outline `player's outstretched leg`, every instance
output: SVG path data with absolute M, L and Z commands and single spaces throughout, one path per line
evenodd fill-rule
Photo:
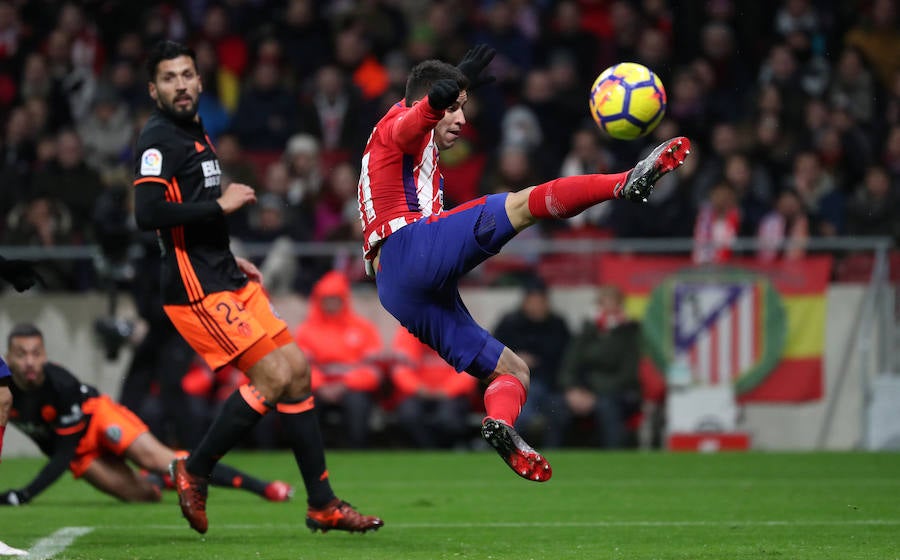
M 545 458 L 524 441 L 514 428 L 502 421 L 487 417 L 484 421 L 481 429 L 482 437 L 489 443 L 516 474 L 528 480 L 542 482 L 549 480 L 552 475 L 552 470 Z
M 614 193 L 617 198 L 622 198 L 636 202 L 645 202 L 652 191 L 655 183 L 665 174 L 676 169 L 684 163 L 684 159 L 690 152 L 691 144 L 689 139 L 685 137 L 675 137 L 657 146 L 649 155 L 639 162 L 635 166 L 628 174 L 624 182 L 616 186 Z
M 383 521 L 377 517 L 360 514 L 348 502 L 335 498 L 321 508 L 308 507 L 306 519 L 306 526 L 314 532 L 319 529 L 324 533 L 330 530 L 338 530 L 363 533 L 377 530 L 384 525 Z
M 206 502 L 208 490 L 208 481 L 204 478 L 190 474 L 186 469 L 184 458 L 178 458 L 171 463 L 170 471 L 179 499 L 179 503 L 183 515 L 193 529 L 202 534 L 208 530 L 208 521 L 206 513 Z

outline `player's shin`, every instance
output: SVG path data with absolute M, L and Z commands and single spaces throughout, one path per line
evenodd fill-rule
M 513 426 L 526 399 L 526 389 L 520 380 L 513 375 L 503 374 L 495 378 L 486 389 L 484 396 L 484 402 L 487 417 L 504 422 L 509 426 Z
M 185 465 L 188 472 L 195 475 L 209 477 L 217 461 L 234 446 L 243 440 L 253 427 L 271 407 L 252 385 L 248 384 L 242 386 L 226 399 L 223 407 L 197 448 L 193 450 Z
M 329 481 L 325 460 L 324 446 L 314 405 L 314 399 L 311 394 L 297 399 L 279 402 L 276 406 L 284 430 L 287 436 L 304 481 L 309 505 L 313 507 L 322 507 L 335 497 Z
M 617 185 L 624 182 L 627 177 L 627 172 L 615 174 L 604 174 L 582 175 L 560 178 L 538 185 L 529 193 L 528 208 L 533 217 L 540 219 L 552 219 L 570 218 L 579 214 L 588 208 L 601 202 L 615 198 L 614 192 Z

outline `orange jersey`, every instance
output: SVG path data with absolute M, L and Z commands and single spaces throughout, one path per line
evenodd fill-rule
M 379 371 L 369 360 L 381 351 L 382 343 L 378 329 L 372 322 L 353 312 L 351 307 L 349 283 L 344 275 L 338 272 L 329 272 L 316 284 L 311 295 L 308 316 L 298 327 L 295 334 L 296 342 L 306 354 L 312 365 L 312 379 L 313 391 L 324 383 L 339 381 L 351 389 L 361 391 L 373 391 L 378 388 L 380 381 Z M 342 301 L 341 309 L 336 313 L 327 313 L 323 308 L 322 300 L 327 297 L 336 297 Z
M 397 363 L 392 370 L 392 381 L 397 391 L 402 395 L 415 394 L 421 387 L 433 391 L 439 391 L 451 397 L 468 395 L 475 391 L 478 382 L 476 378 L 464 373 L 459 373 L 434 350 L 420 341 L 401 326 L 394 337 L 393 348 L 398 357 Z

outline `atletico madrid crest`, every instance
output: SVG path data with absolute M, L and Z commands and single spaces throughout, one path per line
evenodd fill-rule
M 661 371 L 686 370 L 692 383 L 706 385 L 733 383 L 738 394 L 748 391 L 759 384 L 782 358 L 786 336 L 786 315 L 782 299 L 766 277 L 738 270 L 690 270 L 673 274 L 652 292 L 648 305 L 644 328 L 651 357 Z

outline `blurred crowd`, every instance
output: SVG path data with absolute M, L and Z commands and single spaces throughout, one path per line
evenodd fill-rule
M 311 363 L 311 385 L 327 446 L 359 449 L 373 447 L 410 447 L 422 449 L 469 449 L 484 446 L 479 430 L 484 414 L 482 384 L 474 377 L 458 372 L 435 352 L 399 325 L 385 338 L 375 323 L 354 307 L 349 277 L 340 271 L 329 271 L 314 284 L 306 315 L 291 332 Z M 517 429 L 544 447 L 589 446 L 610 449 L 661 446 L 664 389 L 660 381 L 641 368 L 641 329 L 639 323 L 625 315 L 623 291 L 613 286 L 598 286 L 594 302 L 573 329 L 552 305 L 548 285 L 538 276 L 527 277 L 517 302 L 487 328 L 528 363 L 532 375 L 528 399 L 517 421 Z M 161 355 L 159 361 L 137 350 L 122 385 L 120 401 L 140 416 L 159 439 L 179 448 L 194 448 L 229 394 L 248 381 L 244 374 L 232 366 L 213 371 L 183 343 L 162 341 L 155 336 L 148 351 Z M 285 446 L 278 416 L 269 414 L 243 443 L 247 447 L 267 449 Z
M 900 239 L 900 34 L 896 1 L 738 0 L 453 0 L 426 2 L 407 0 L 186 0 L 179 2 L 0 0 L 0 117 L 3 127 L 0 244 L 45 247 L 99 242 L 114 261 L 133 254 L 130 245 L 152 247 L 152 239 L 141 244 L 130 220 L 133 140 L 151 111 L 142 62 L 149 45 L 165 37 L 194 47 L 204 87 L 199 111 L 216 147 L 225 179 L 249 184 L 258 190 L 260 204 L 233 217 L 232 230 L 237 247 L 271 246 L 265 265 L 284 289 L 308 295 L 316 279 L 335 267 L 360 280 L 358 255 L 296 259 L 290 241 L 351 240 L 360 237 L 356 196 L 359 158 L 373 123 L 402 96 L 408 69 L 432 56 L 456 62 L 471 45 L 485 42 L 499 51 L 489 71 L 499 79 L 470 100 L 464 137 L 442 156 L 447 207 L 485 193 L 515 190 L 563 175 L 626 170 L 659 139 L 682 133 L 692 139 L 696 150 L 683 170 L 661 182 L 647 206 L 608 202 L 567 223 L 549 224 L 531 235 L 551 237 L 579 227 L 610 237 L 695 237 L 698 263 L 727 259 L 729 241 L 738 236 L 759 236 L 763 258 L 801 256 L 807 237 L 881 234 Z M 658 72 L 668 90 L 668 117 L 649 138 L 624 143 L 604 137 L 589 118 L 586 92 L 603 68 L 620 61 L 638 61 Z M 85 290 L 98 286 L 97 269 L 89 263 L 57 262 L 42 265 L 49 289 Z
M 163 38 L 183 42 L 195 49 L 203 86 L 199 112 L 216 148 L 225 183 L 243 182 L 256 188 L 259 203 L 230 217 L 235 253 L 255 255 L 271 292 L 301 293 L 311 305 L 294 336 L 313 361 L 314 386 L 326 428 L 339 425 L 330 444 L 365 447 L 383 422 L 393 422 L 406 442 L 423 448 L 465 445 L 470 415 L 481 407 L 477 382 L 459 374 L 401 329 L 390 342 L 350 306 L 349 287 L 364 278 L 359 253 L 298 257 L 292 249 L 297 241 L 360 241 L 357 194 L 360 155 L 373 125 L 403 95 L 407 73 L 417 62 L 434 57 L 455 62 L 474 44 L 486 43 L 498 51 L 489 71 L 498 80 L 469 99 L 466 128 L 454 148 L 441 154 L 447 208 L 482 194 L 516 190 L 563 175 L 625 171 L 658 142 L 676 134 L 690 136 L 695 150 L 683 168 L 661 180 L 647 205 L 607 202 L 571 220 L 530 229 L 523 237 L 554 238 L 583 233 L 608 238 L 693 237 L 696 263 L 726 262 L 737 237 L 757 237 L 759 259 L 801 258 L 810 238 L 850 235 L 900 237 L 900 21 L 895 0 L 677 0 L 333 0 L 251 0 L 115 1 L 0 0 L 1 245 L 48 247 L 96 244 L 104 250 L 102 260 L 46 260 L 39 265 L 47 289 L 81 291 L 128 283 L 150 332 L 137 349 L 120 396 L 165 440 L 191 447 L 218 404 L 243 378 L 232 367 L 213 373 L 186 348 L 159 309 L 156 236 L 138 233 L 132 219 L 133 142 L 152 110 L 143 62 L 150 45 Z M 520 431 L 538 430 L 547 447 L 570 443 L 587 421 L 602 428 L 582 431 L 587 443 L 613 447 L 631 444 L 648 395 L 637 374 L 639 328 L 623 316 L 620 291 L 605 286 L 584 324 L 575 333 L 550 309 L 545 284 L 529 280 L 520 305 L 494 326 L 496 336 L 527 359 L 535 377 Z M 602 134 L 589 116 L 587 97 L 592 82 L 603 69 L 622 60 L 640 62 L 657 72 L 668 90 L 668 115 L 649 138 L 617 142 Z M 132 334 L 113 323 L 104 329 L 110 355 Z M 277 425 L 257 429 L 257 446 L 277 446 Z

